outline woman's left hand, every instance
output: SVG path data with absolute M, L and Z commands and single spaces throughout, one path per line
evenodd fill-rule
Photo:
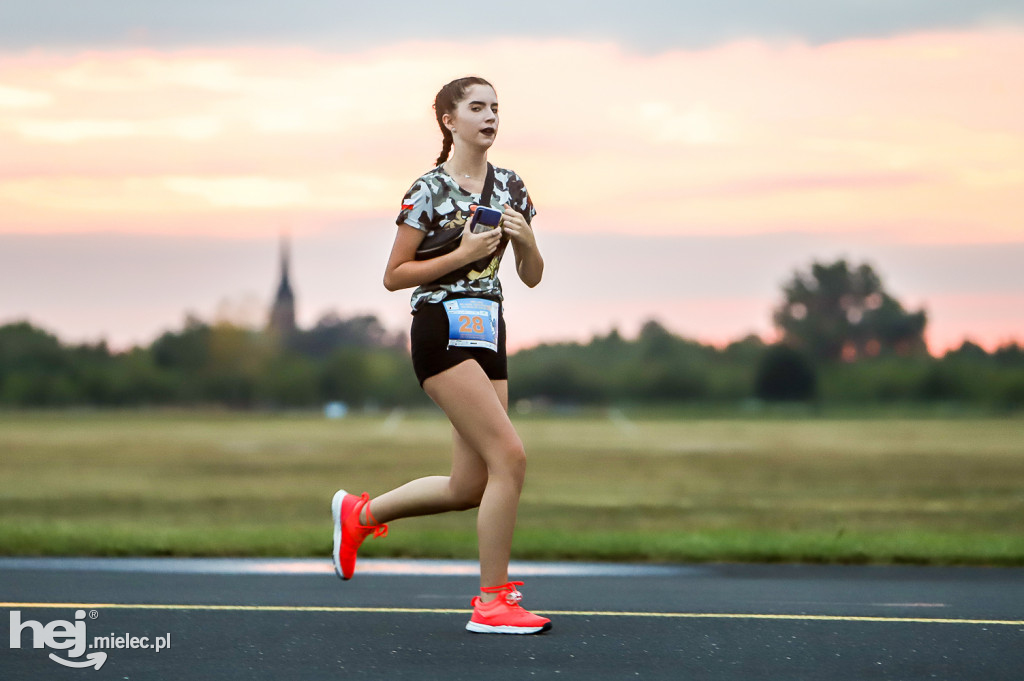
M 504 204 L 504 215 L 501 222 L 501 227 L 504 234 L 508 236 L 512 241 L 514 246 L 521 248 L 536 249 L 536 240 L 532 229 L 522 214 L 512 209 L 509 204 Z

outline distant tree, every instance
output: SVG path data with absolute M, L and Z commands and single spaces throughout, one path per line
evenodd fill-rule
M 1014 340 L 998 348 L 993 355 L 994 359 L 1001 365 L 1008 366 L 1024 367 L 1024 348 Z
M 980 346 L 969 340 L 964 340 L 959 348 L 947 352 L 945 356 L 947 358 L 969 360 L 985 360 L 989 358 L 988 353 Z
M 679 339 L 675 336 L 656 320 L 650 320 L 643 325 L 638 336 L 638 343 L 642 354 L 648 359 L 661 359 L 673 351 Z
M 78 397 L 73 375 L 74 369 L 63 346 L 57 337 L 26 322 L 17 322 L 0 327 L 0 403 L 22 406 L 52 406 L 73 403 Z
M 13 323 L 0 327 L 0 365 L 7 369 L 35 370 L 43 372 L 62 370 L 67 364 L 62 345 L 57 337 L 24 321 Z
M 783 344 L 779 344 L 770 347 L 765 351 L 758 365 L 755 381 L 755 396 L 766 401 L 809 401 L 817 396 L 817 377 L 813 363 L 801 352 Z
M 209 349 L 212 332 L 211 327 L 190 314 L 186 320 L 185 328 L 179 332 L 168 331 L 155 340 L 150 349 L 155 363 L 160 368 L 186 372 L 195 372 L 206 366 L 209 361 Z
M 724 352 L 725 357 L 732 360 L 746 361 L 752 363 L 756 362 L 763 354 L 765 349 L 765 342 L 758 336 L 753 334 L 749 334 L 742 339 L 732 342 L 725 347 Z
M 844 259 L 831 264 L 813 263 L 810 273 L 796 272 L 792 280 L 783 287 L 784 301 L 774 312 L 774 323 L 782 331 L 785 344 L 805 351 L 818 360 L 854 360 L 859 358 L 893 354 L 903 356 L 927 354 L 924 339 L 926 316 L 925 311 L 909 312 L 884 289 L 879 275 L 866 263 L 852 270 Z
M 709 391 L 708 370 L 708 361 L 715 352 L 712 348 L 674 334 L 657 321 L 651 319 L 642 326 L 636 343 L 638 354 L 629 366 L 628 380 L 622 387 L 624 394 L 633 399 L 641 401 L 687 401 L 706 397 Z
M 388 347 L 392 348 L 405 347 L 405 337 L 400 333 L 390 334 L 375 315 L 365 315 L 344 319 L 334 312 L 324 314 L 313 328 L 293 334 L 288 343 L 290 349 L 300 354 L 319 359 L 327 359 L 337 348 L 348 347 L 355 347 L 367 349 Z

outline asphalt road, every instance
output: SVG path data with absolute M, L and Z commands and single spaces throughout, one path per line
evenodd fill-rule
M 1019 680 L 1024 678 L 1024 570 L 1008 569 L 762 565 L 636 566 L 516 563 L 511 575 L 524 581 L 524 606 L 553 618 L 554 630 L 539 636 L 474 635 L 463 630 L 476 583 L 473 563 L 443 562 L 362 561 L 353 581 L 339 581 L 328 560 L 117 560 L 0 558 L 0 679 L 174 679 L 539 679 L 864 680 L 872 679 Z M 105 655 L 100 668 L 69 668 L 52 658 L 83 665 Z

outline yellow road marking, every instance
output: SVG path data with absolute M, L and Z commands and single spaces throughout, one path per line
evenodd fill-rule
M 892 623 L 937 624 L 959 624 L 1005 626 L 1024 626 L 1024 620 L 1002 620 L 943 618 L 916 618 L 869 616 L 733 613 L 636 612 L 624 611 L 555 611 L 547 610 L 536 613 L 548 616 L 604 617 L 658 618 L 677 619 L 716 619 L 806 621 Z M 341 613 L 471 614 L 469 609 L 316 606 L 203 605 L 197 604 L 157 604 L 0 602 L 0 607 L 11 609 L 96 609 L 194 611 L 277 612 L 310 613 Z

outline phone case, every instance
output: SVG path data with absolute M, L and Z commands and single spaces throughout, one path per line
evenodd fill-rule
M 503 215 L 501 211 L 487 207 L 479 206 L 474 212 L 471 227 L 472 233 L 478 233 L 492 229 L 498 225 Z

